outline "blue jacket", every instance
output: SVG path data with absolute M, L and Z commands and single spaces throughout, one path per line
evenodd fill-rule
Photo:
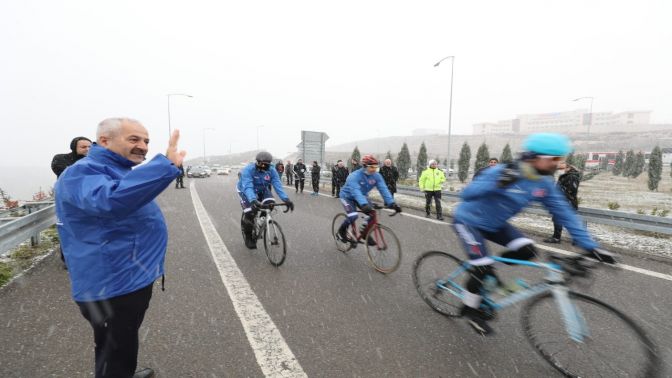
M 342 199 L 354 201 L 360 205 L 365 205 L 369 203 L 367 195 L 375 186 L 383 198 L 385 205 L 388 206 L 395 202 L 381 174 L 377 172 L 370 175 L 366 173 L 366 167 L 364 167 L 352 172 L 347 178 L 344 186 L 341 188 L 339 197 Z
M 164 155 L 158 155 L 144 165 L 131 169 L 136 164 L 109 150 L 94 144 L 91 148 L 87 157 L 67 168 L 55 185 L 57 226 L 72 285 L 72 294 L 76 302 L 83 302 L 103 300 L 136 291 L 150 284 L 163 274 L 167 240 L 167 228 L 162 214 L 154 199 L 181 173 Z
M 276 169 L 271 165 L 267 171 L 261 171 L 256 168 L 256 163 L 255 162 L 249 164 L 240 171 L 241 175 L 237 185 L 237 190 L 245 195 L 248 201 L 251 202 L 258 199 L 258 194 L 263 192 L 267 189 L 269 185 L 272 185 L 278 195 L 283 201 L 287 201 L 289 198 L 284 191 L 279 175 Z
M 510 218 L 514 216 L 524 208 L 532 201 L 537 201 L 543 204 L 556 219 L 561 224 L 569 231 L 577 245 L 590 251 L 598 246 L 592 239 L 580 219 L 564 196 L 557 188 L 550 176 L 540 176 L 524 175 L 512 184 L 504 188 L 497 188 L 497 181 L 506 165 L 499 165 L 485 170 L 468 186 L 461 193 L 462 202 L 458 205 L 454 215 L 455 219 L 468 225 L 487 231 L 494 232 L 501 228 Z

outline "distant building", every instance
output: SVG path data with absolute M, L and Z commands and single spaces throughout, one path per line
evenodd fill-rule
M 511 120 L 503 120 L 495 123 L 489 122 L 473 124 L 473 134 L 477 135 L 500 134 L 528 134 L 533 132 L 596 133 L 623 132 L 637 132 L 657 130 L 663 128 L 669 128 L 669 125 L 658 125 L 649 123 L 651 111 L 630 111 L 617 113 L 609 112 L 591 113 L 586 109 L 564 112 L 532 114 L 521 114 Z
M 329 138 L 327 134 L 323 132 L 308 131 L 302 130 L 301 133 L 301 143 L 297 145 L 298 151 L 297 159 L 303 159 L 304 164 L 310 166 L 314 160 L 316 161 L 322 166 L 325 159 L 325 143 Z
M 661 148 L 662 156 L 662 161 L 664 165 L 669 165 L 671 162 L 672 164 L 672 148 Z
M 418 129 L 414 129 L 412 132 L 412 136 L 420 136 L 431 135 L 446 134 L 447 130 L 438 129 L 420 128 Z

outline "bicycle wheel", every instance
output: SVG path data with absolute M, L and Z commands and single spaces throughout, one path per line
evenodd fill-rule
M 283 264 L 286 256 L 286 243 L 284 235 L 279 224 L 273 220 L 269 220 L 268 226 L 264 228 L 263 235 L 264 246 L 266 254 L 271 264 L 277 267 Z
M 461 297 L 463 291 L 462 287 L 451 285 L 447 278 L 455 273 L 455 277 L 451 277 L 451 282 L 455 282 L 463 276 L 464 271 L 460 273 L 463 261 L 448 253 L 439 251 L 428 251 L 419 256 L 414 263 L 412 272 L 413 282 L 421 298 L 433 309 L 438 312 L 447 316 L 456 317 L 460 317 L 460 310 L 463 304 Z
M 332 235 L 334 239 L 337 249 L 343 253 L 347 252 L 352 248 L 352 244 L 348 242 L 342 242 L 337 238 L 337 234 L 341 224 L 344 222 L 347 216 L 343 213 L 341 213 L 336 215 L 333 219 L 332 224 Z
M 658 359 L 654 345 L 641 328 L 628 317 L 613 307 L 596 299 L 579 293 L 569 292 L 569 298 L 584 320 L 588 331 L 581 342 L 573 340 L 566 331 L 565 322 L 556 301 L 551 293 L 542 294 L 528 301 L 522 311 L 522 325 L 527 338 L 538 353 L 548 362 L 567 377 L 656 377 L 658 372 Z
M 363 238 L 369 261 L 376 270 L 384 274 L 388 274 L 394 272 L 399 267 L 401 260 L 401 246 L 397 237 L 391 229 L 383 225 L 377 224 L 370 229 L 367 237 Z M 367 241 L 369 236 L 377 243 L 371 246 Z

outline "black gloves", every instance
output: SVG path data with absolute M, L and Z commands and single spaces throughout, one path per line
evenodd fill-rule
M 584 257 L 608 264 L 612 264 L 612 265 L 617 263 L 613 253 L 607 251 L 602 249 L 597 248 L 590 251 L 584 252 L 583 255 Z
M 366 205 L 360 206 L 360 207 L 363 213 L 367 215 L 369 215 L 373 210 L 373 208 L 368 204 L 364 204 Z
M 256 212 L 257 211 L 260 209 L 262 204 L 257 200 L 253 200 L 251 203 L 251 206 L 252 210 Z
M 392 209 L 396 212 L 394 213 L 401 213 L 402 211 L 401 207 L 395 203 L 393 203 L 389 205 L 388 208 Z
M 294 209 L 294 205 L 292 201 L 288 199 L 284 201 L 287 206 L 287 208 L 291 211 L 295 210 Z
M 516 167 L 512 167 L 508 166 L 503 169 L 497 182 L 497 187 L 502 188 L 506 187 L 517 181 L 520 177 L 520 172 Z

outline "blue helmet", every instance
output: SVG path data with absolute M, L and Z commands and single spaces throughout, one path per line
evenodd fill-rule
M 572 150 L 571 141 L 565 135 L 552 133 L 536 133 L 528 136 L 523 143 L 523 148 L 525 151 L 533 153 L 537 155 L 562 156 L 568 155 Z

